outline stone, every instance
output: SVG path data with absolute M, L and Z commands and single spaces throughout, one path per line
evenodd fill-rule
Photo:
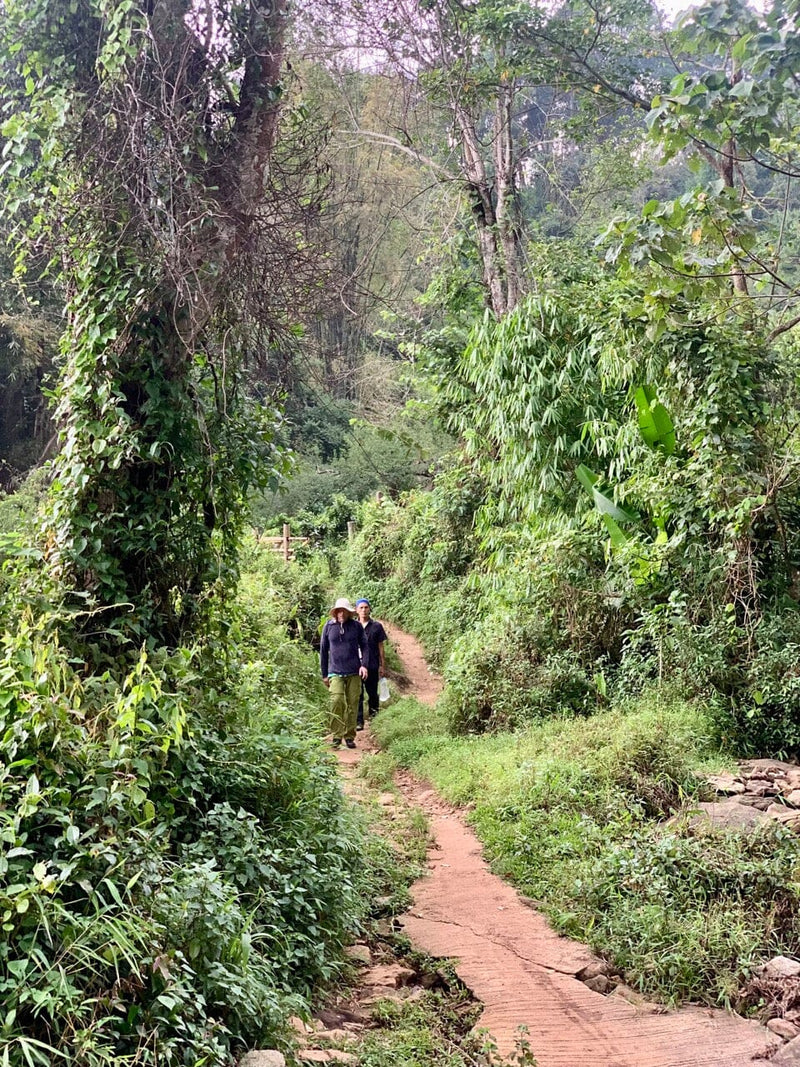
M 401 991 L 401 996 L 404 1003 L 415 1002 L 423 998 L 426 994 L 426 990 L 421 986 L 416 986 L 410 987 L 406 986 Z
M 787 1041 L 797 1037 L 800 1031 L 796 1025 L 782 1018 L 772 1018 L 766 1024 L 767 1028 L 778 1036 Z
M 371 953 L 369 948 L 366 944 L 358 943 L 346 947 L 344 951 L 346 956 L 353 961 L 365 965 L 370 965 L 372 961 Z
M 792 775 L 800 773 L 800 767 L 796 764 L 789 763 L 774 759 L 764 758 L 755 758 L 740 762 L 740 771 L 744 774 L 751 774 L 755 776 L 762 777 L 781 775 L 788 778 Z
M 743 794 L 736 797 L 736 801 L 741 805 L 745 805 L 756 809 L 763 812 L 767 810 L 773 802 L 772 798 L 768 797 L 761 797 L 750 794 Z
M 747 829 L 763 821 L 763 817 L 756 807 L 739 803 L 739 798 L 730 797 L 718 802 L 701 802 L 695 805 L 695 809 L 691 814 L 688 825 L 699 826 L 710 824 L 716 826 Z
M 373 967 L 363 976 L 364 984 L 370 986 L 380 986 L 398 988 L 415 980 L 415 972 L 398 964 L 392 963 Z
M 768 979 L 777 980 L 794 977 L 800 974 L 800 962 L 782 955 L 773 958 L 759 968 L 756 972 L 759 977 Z
M 636 1007 L 644 1007 L 647 1003 L 645 997 L 637 991 L 623 983 L 618 983 L 611 992 L 611 996 L 620 997 Z
M 285 1056 L 280 1052 L 276 1050 L 256 1050 L 245 1053 L 239 1062 L 239 1067 L 285 1067 L 286 1063 Z
M 768 817 L 785 825 L 790 829 L 800 831 L 800 810 L 784 806 L 786 805 L 773 803 L 767 808 L 766 813 Z
M 346 1043 L 351 1042 L 355 1039 L 353 1033 L 347 1030 L 340 1028 L 319 1030 L 314 1034 L 314 1042 L 324 1041 L 334 1043 Z
M 771 779 L 753 777 L 746 780 L 746 791 L 757 796 L 764 796 L 777 795 L 779 789 Z
M 605 961 L 598 959 L 582 968 L 576 975 L 577 979 L 585 983 L 589 980 L 599 976 L 607 976 L 612 973 L 612 969 L 609 964 Z
M 436 970 L 424 972 L 420 977 L 420 985 L 425 989 L 432 989 L 438 985 L 448 988 L 448 979 L 446 975 L 442 970 L 436 969 Z
M 709 775 L 705 776 L 705 780 L 717 793 L 724 794 L 739 794 L 745 792 L 745 787 L 741 779 L 731 774 L 724 773 L 717 775 Z
M 296 1057 L 300 1062 L 315 1063 L 324 1063 L 357 1064 L 358 1059 L 354 1054 L 334 1049 L 305 1049 L 296 1053 Z
M 613 988 L 613 983 L 604 974 L 599 974 L 591 978 L 587 979 L 584 983 L 586 987 L 597 993 L 605 995 Z
M 800 789 L 794 788 L 787 794 L 785 794 L 783 798 L 784 802 L 796 808 L 800 808 Z
M 288 1020 L 289 1026 L 297 1033 L 304 1035 L 309 1034 L 313 1032 L 313 1027 L 298 1016 L 291 1016 Z
M 779 1049 L 775 1056 L 771 1058 L 770 1063 L 771 1067 L 800 1067 L 800 1037 L 796 1037 Z
M 404 1004 L 404 999 L 398 992 L 385 989 L 364 998 L 361 1002 L 364 1007 L 369 1008 L 373 1007 L 385 1001 L 398 1005 Z

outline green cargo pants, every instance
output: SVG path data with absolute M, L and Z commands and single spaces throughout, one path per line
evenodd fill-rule
M 331 727 L 333 738 L 355 739 L 356 733 L 356 722 L 359 698 L 361 690 L 361 680 L 359 674 L 343 676 L 330 676 L 329 690 L 331 701 Z

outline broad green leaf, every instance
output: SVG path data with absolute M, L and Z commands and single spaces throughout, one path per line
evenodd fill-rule
M 658 449 L 666 455 L 671 455 L 674 451 L 676 442 L 674 428 L 671 418 L 667 410 L 661 402 L 655 399 L 654 392 L 651 388 L 644 386 L 638 388 L 635 392 L 635 400 L 638 412 L 638 425 L 643 438 L 649 447 Z
M 602 518 L 609 532 L 611 543 L 614 548 L 621 548 L 627 543 L 629 539 L 628 535 L 624 533 L 612 516 L 608 514 L 603 514 Z

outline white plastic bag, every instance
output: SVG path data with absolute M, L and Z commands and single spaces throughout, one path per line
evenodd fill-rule
M 378 686 L 378 694 L 380 703 L 384 704 L 388 702 L 390 698 L 390 692 L 387 677 L 381 677 Z

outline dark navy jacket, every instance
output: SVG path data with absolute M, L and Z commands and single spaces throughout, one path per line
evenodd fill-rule
M 320 662 L 322 677 L 327 677 L 332 674 L 341 675 L 357 675 L 362 664 L 362 656 L 366 656 L 366 638 L 361 623 L 351 618 L 340 624 L 333 619 L 329 620 L 323 628 L 320 646 Z
M 366 637 L 366 651 L 364 655 L 364 665 L 370 670 L 378 671 L 380 667 L 380 661 L 379 644 L 387 640 L 387 636 L 384 628 L 381 622 L 374 619 L 370 619 L 366 626 L 362 627 Z

